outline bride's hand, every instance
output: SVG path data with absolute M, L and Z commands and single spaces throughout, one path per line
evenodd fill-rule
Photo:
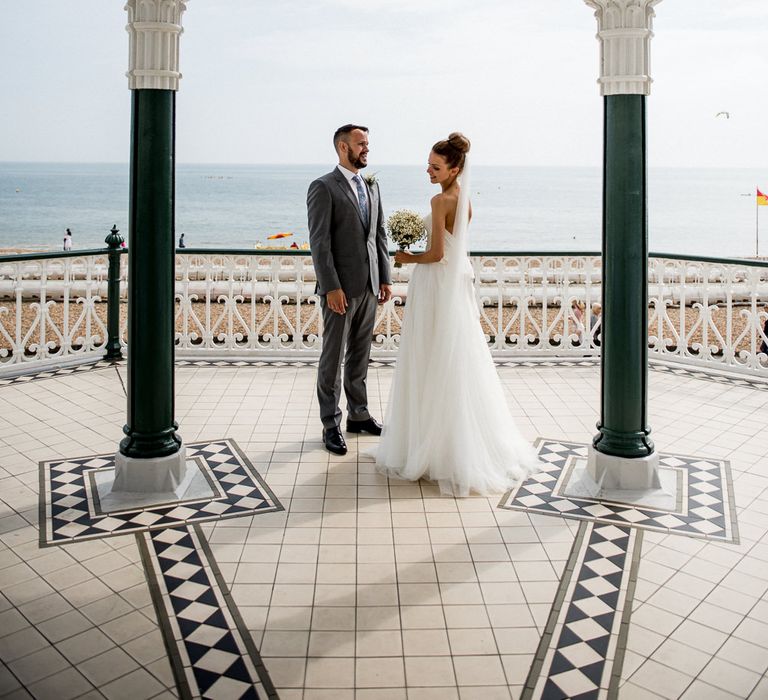
M 402 264 L 410 264 L 415 256 L 411 253 L 407 251 L 397 251 L 394 257 L 395 262 Z

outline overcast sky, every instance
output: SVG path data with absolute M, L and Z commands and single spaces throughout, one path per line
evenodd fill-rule
M 463 130 L 472 140 L 476 163 L 508 165 L 600 165 L 603 105 L 597 88 L 598 50 L 594 12 L 578 0 L 189 0 L 181 43 L 182 80 L 177 105 L 177 153 L 180 163 L 329 163 L 333 158 L 329 137 L 337 125 L 353 120 L 371 127 L 371 163 L 423 163 L 431 143 L 453 130 Z M 0 161 L 124 162 L 128 160 L 130 107 L 126 73 L 128 49 L 123 0 L 39 0 L 4 3 L 0 35 Z M 653 89 L 649 101 L 649 155 L 651 166 L 763 167 L 768 153 L 768 2 L 764 0 L 664 0 L 657 6 L 652 54 Z M 725 109 L 732 118 L 714 116 Z

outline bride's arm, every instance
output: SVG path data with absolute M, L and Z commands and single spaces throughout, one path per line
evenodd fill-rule
M 447 208 L 443 196 L 437 195 L 431 199 L 432 221 L 432 230 L 431 241 L 429 249 L 423 253 L 412 253 L 408 251 L 398 251 L 395 256 L 395 261 L 402 264 L 415 263 L 429 264 L 439 262 L 443 259 L 445 244 L 444 232 L 446 225 Z

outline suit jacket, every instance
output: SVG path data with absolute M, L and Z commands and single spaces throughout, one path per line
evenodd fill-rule
M 369 187 L 366 182 L 369 199 L 369 221 L 363 221 L 357 199 L 344 175 L 335 167 L 331 172 L 310 183 L 307 198 L 308 222 L 311 253 L 317 278 L 316 293 L 324 295 L 333 290 L 341 288 L 349 298 L 360 296 L 369 284 L 374 293 L 378 294 L 380 284 L 391 284 L 391 278 L 388 251 L 378 184 Z

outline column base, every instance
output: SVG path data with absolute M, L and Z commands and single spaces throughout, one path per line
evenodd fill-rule
M 178 451 L 170 455 L 156 458 L 140 458 L 128 457 L 118 451 L 115 456 L 115 477 L 111 491 L 119 491 L 153 493 L 175 492 L 184 480 L 186 472 L 186 450 L 183 442 Z
M 659 465 L 659 457 L 655 451 L 649 455 L 641 457 L 624 457 L 605 454 L 590 446 L 588 452 L 587 471 L 596 484 L 603 490 L 644 491 L 661 489 L 661 484 L 658 473 Z

